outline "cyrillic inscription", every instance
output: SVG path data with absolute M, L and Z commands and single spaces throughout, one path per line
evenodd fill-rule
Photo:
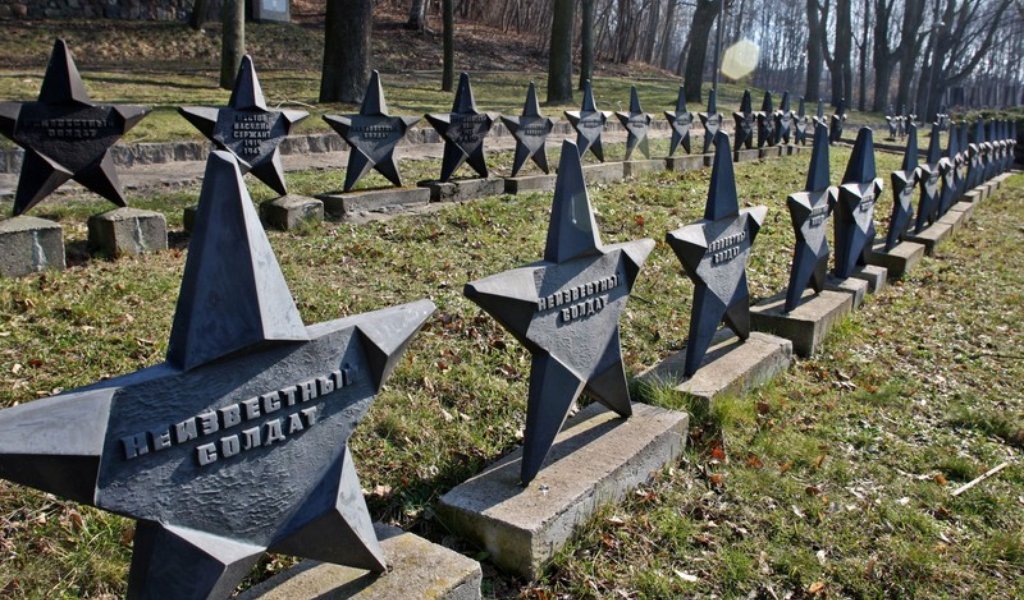
M 739 256 L 742 250 L 742 245 L 746 238 L 746 231 L 742 231 L 714 240 L 709 246 L 709 250 L 712 254 L 712 258 L 711 263 L 713 266 L 725 263 Z
M 239 150 L 241 154 L 248 156 L 259 155 L 261 142 L 271 137 L 272 122 L 270 114 L 236 114 L 232 129 L 233 139 L 242 141 L 242 145 Z
M 559 314 L 562 322 L 569 322 L 576 319 L 597 314 L 607 305 L 608 299 L 607 292 L 621 284 L 621 276 L 617 274 L 594 281 L 557 291 L 538 300 L 538 311 L 544 311 L 556 308 L 563 307 Z

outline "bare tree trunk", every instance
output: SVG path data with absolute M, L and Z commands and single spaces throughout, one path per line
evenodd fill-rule
M 678 0 L 668 0 L 667 11 L 662 37 L 661 53 L 660 55 L 659 66 L 664 69 L 670 68 L 672 40 L 675 29 L 675 13 Z
M 411 0 L 410 7 L 408 15 L 408 19 L 404 27 L 411 30 L 422 31 L 426 30 L 426 11 L 427 5 L 426 0 Z
M 645 44 L 643 51 L 643 60 L 649 64 L 654 64 L 655 45 L 657 40 L 658 26 L 660 23 L 660 12 L 661 0 L 654 0 L 653 3 L 647 25 Z
M 549 73 L 547 89 L 547 104 L 561 104 L 571 102 L 573 98 L 572 75 L 572 33 L 574 21 L 574 0 L 555 0 L 553 6 L 553 16 L 549 56 Z
M 688 38 L 696 43 L 689 43 L 689 50 L 686 56 L 684 75 L 684 92 L 687 101 L 701 103 L 701 90 L 707 54 L 708 45 L 710 41 L 710 33 L 717 17 L 719 4 L 718 0 L 697 0 Z
M 583 89 L 585 81 L 592 79 L 594 60 L 594 0 L 581 0 L 581 53 L 579 89 Z
M 443 42 L 443 58 L 442 91 L 452 91 L 454 84 L 454 31 L 455 27 L 454 18 L 454 0 L 442 0 Z
M 370 40 L 372 25 L 372 0 L 327 0 L 326 12 L 324 55 L 319 101 L 360 103 L 369 77 L 370 53 Z
M 869 25 L 871 10 L 871 0 L 864 0 L 864 10 L 861 42 L 859 47 L 860 53 L 860 61 L 858 109 L 862 112 L 866 110 L 867 100 L 867 69 L 868 37 Z
M 817 0 L 806 0 L 806 10 L 808 22 L 807 59 L 807 71 L 805 91 L 805 98 L 810 102 L 816 101 L 820 96 L 823 55 L 823 48 L 825 41 L 825 27 Z
M 209 4 L 208 0 L 194 0 L 193 7 L 189 17 L 189 25 L 192 29 L 197 31 L 201 30 L 203 25 L 207 19 L 209 8 Z
M 245 52 L 245 0 L 224 0 L 222 8 L 222 48 L 220 78 L 220 87 L 224 89 L 232 89 L 240 65 Z
M 896 110 L 903 110 L 903 107 L 909 105 L 911 86 L 913 81 L 914 69 L 920 50 L 923 38 L 917 34 L 923 21 L 925 0 L 908 0 L 905 7 L 901 35 L 907 39 L 907 46 L 900 59 L 900 69 L 897 90 Z
M 832 104 L 838 107 L 839 101 L 852 99 L 852 72 L 851 68 L 852 26 L 850 12 L 851 0 L 836 0 L 836 26 L 834 50 L 831 57 L 826 49 L 825 59 L 831 73 L 832 85 Z
M 618 0 L 618 21 L 616 29 L 616 43 L 615 62 L 624 64 L 628 62 L 630 58 L 630 47 L 633 27 L 632 10 L 632 0 Z

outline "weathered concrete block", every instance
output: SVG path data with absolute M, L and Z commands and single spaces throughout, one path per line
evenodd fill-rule
M 22 215 L 0 221 L 0 277 L 18 277 L 48 269 L 64 270 L 66 266 L 62 227 L 58 223 L 35 217 Z
M 426 205 L 431 201 L 431 189 L 426 187 L 415 188 L 393 188 L 373 190 L 345 192 L 334 192 L 316 196 L 323 204 L 324 213 L 327 218 L 337 220 L 342 220 L 362 212 L 391 212 L 403 210 L 411 207 Z
M 969 203 L 974 204 L 978 203 L 981 199 L 981 192 L 975 188 L 968 191 L 964 194 L 962 201 Z
M 632 417 L 624 420 L 595 402 L 569 420 L 557 437 L 543 468 L 533 482 L 524 489 L 520 483 L 521 448 L 442 496 L 437 509 L 439 518 L 452 531 L 486 549 L 492 562 L 504 570 L 532 579 L 538 577 L 547 561 L 570 539 L 577 527 L 588 519 L 602 505 L 619 501 L 633 488 L 649 479 L 652 473 L 675 462 L 685 447 L 688 419 L 686 414 L 642 404 L 634 404 Z
M 368 600 L 391 600 L 403 598 L 417 598 L 427 600 L 476 600 L 481 598 L 482 571 L 479 563 L 453 551 L 391 526 L 375 524 L 375 529 L 390 569 L 386 574 L 375 576 L 367 571 L 326 563 L 307 560 L 240 594 L 237 600 L 318 600 L 330 598 Z
M 842 292 L 851 294 L 853 301 L 853 309 L 856 310 L 860 308 L 867 294 L 869 284 L 865 280 L 852 277 L 845 279 L 839 279 L 832 275 L 828 275 L 826 279 L 825 289 L 832 291 Z
M 675 390 L 711 402 L 714 398 L 724 395 L 740 395 L 768 381 L 788 368 L 792 361 L 793 344 L 789 340 L 760 332 L 752 332 L 746 341 L 741 341 L 728 330 L 723 329 L 717 333 L 698 371 L 689 380 L 684 377 L 685 348 L 641 374 L 643 380 L 672 386 Z
M 759 149 L 761 158 L 778 158 L 781 154 L 781 146 L 767 146 Z
M 971 202 L 965 201 L 961 201 L 950 207 L 949 212 L 959 212 L 963 214 L 961 218 L 961 225 L 966 225 L 972 219 L 975 205 Z
M 430 181 L 419 182 L 418 186 L 429 189 L 430 195 L 430 202 L 461 202 L 491 196 L 496 196 L 504 193 L 505 180 L 501 178 L 480 178 L 474 179 L 453 180 L 448 182 Z
M 651 159 L 649 160 L 634 160 L 623 162 L 623 173 L 626 178 L 635 177 L 640 174 L 650 172 L 656 172 L 666 170 L 666 165 L 664 160 Z
M 265 201 L 260 204 L 260 211 L 261 219 L 266 226 L 285 231 L 293 229 L 308 221 L 321 222 L 324 218 L 324 204 L 321 200 L 304 196 L 289 195 Z
M 919 233 L 908 233 L 905 237 L 906 240 L 923 245 L 928 256 L 934 255 L 936 247 L 952 235 L 953 228 L 950 223 L 939 220 Z
M 887 280 L 887 269 L 882 266 L 870 264 L 859 268 L 850 276 L 868 282 L 867 293 L 872 294 L 878 293 L 886 286 Z
M 945 223 L 949 225 L 951 229 L 950 235 L 955 235 L 963 225 L 963 212 L 959 211 L 954 211 L 950 210 L 939 218 L 938 222 Z
M 582 169 L 586 183 L 590 185 L 616 183 L 620 182 L 624 177 L 625 170 L 624 163 L 620 162 L 610 162 L 607 163 L 584 165 Z
M 744 149 L 734 151 L 734 162 L 745 162 L 758 160 L 761 158 L 761 154 L 760 150 L 756 148 Z
M 121 207 L 107 212 L 91 216 L 88 220 L 88 241 L 90 248 L 110 257 L 139 254 L 167 249 L 168 243 L 165 215 L 157 212 L 128 207 Z
M 541 174 L 539 175 L 534 175 L 505 178 L 504 192 L 507 194 L 515 194 L 529 192 L 546 192 L 554 190 L 557 177 L 555 174 Z
M 787 339 L 792 342 L 794 352 L 800 357 L 809 357 L 816 353 L 833 327 L 847 317 L 853 310 L 853 298 L 851 294 L 826 290 L 817 295 L 809 289 L 803 294 L 800 304 L 793 310 L 788 313 L 784 312 L 785 302 L 785 292 L 778 294 L 751 307 L 751 328 Z
M 872 251 L 868 256 L 868 263 L 886 268 L 888 278 L 900 278 L 907 272 L 914 268 L 925 255 L 925 246 L 914 242 L 905 241 L 895 245 L 888 253 L 884 249 L 884 242 L 879 242 L 874 245 Z
M 696 170 L 706 167 L 705 155 L 701 154 L 691 154 L 689 155 L 682 155 L 666 158 L 666 166 L 667 170 L 680 172 L 687 171 Z

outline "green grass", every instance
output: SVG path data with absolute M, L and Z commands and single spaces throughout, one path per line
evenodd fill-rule
M 874 298 L 830 337 L 823 353 L 748 396 L 700 406 L 662 389 L 634 385 L 638 399 L 693 412 L 690 449 L 684 459 L 622 505 L 607 508 L 588 524 L 538 585 L 544 592 L 579 597 L 632 596 L 654 598 L 717 594 L 724 597 L 794 593 L 842 597 L 1014 597 L 1024 593 L 1021 585 L 1024 469 L 1018 463 L 956 499 L 949 489 L 1007 459 L 1019 460 L 1024 364 L 1017 351 L 1022 341 L 1020 252 L 1024 183 L 1017 177 L 975 212 L 975 220 L 901 282 Z M 374 518 L 402 525 L 439 542 L 447 535 L 431 513 L 437 497 L 522 441 L 529 356 L 511 336 L 460 295 L 464 282 L 536 260 L 542 253 L 551 194 L 491 198 L 363 225 L 329 223 L 269 236 L 303 317 L 311 323 L 427 297 L 439 310 L 415 340 L 351 442 Z M 115 262 L 89 258 L 84 251 L 86 217 L 106 208 L 102 201 L 71 195 L 48 201 L 37 214 L 61 221 L 75 260 L 69 271 L 0 282 L 0 405 L 8 406 L 161 362 L 185 259 L 180 211 L 196 201 L 197 188 L 130 198 L 131 204 L 167 213 L 174 250 Z M 132 535 L 131 522 L 0 481 L 0 589 L 10 597 L 76 597 L 123 593 Z M 658 241 L 623 317 L 623 348 L 627 372 L 636 373 L 682 347 L 686 337 L 692 288 L 663 239 L 665 232 L 701 217 L 709 170 L 684 173 L 663 172 L 590 190 L 604 242 L 650 237 Z M 807 162 L 805 154 L 735 167 L 742 205 L 768 204 L 770 210 L 753 252 L 748 278 L 754 299 L 772 296 L 785 286 L 793 241 L 784 194 L 803 187 Z M 301 194 L 341 187 L 342 171 L 288 173 L 289 186 Z M 485 587 L 496 595 L 530 594 L 530 586 L 489 571 Z M 437 161 L 403 161 L 407 181 L 436 176 Z M 259 579 L 289 563 L 272 556 L 253 575 Z M 878 153 L 880 174 L 899 167 L 900 156 Z M 850 151 L 834 148 L 831 172 L 841 174 Z M 886 193 L 876 209 L 882 233 L 892 198 Z M 506 152 L 490 158 L 494 170 L 508 169 L 512 157 Z M 249 178 L 257 201 L 271 194 Z

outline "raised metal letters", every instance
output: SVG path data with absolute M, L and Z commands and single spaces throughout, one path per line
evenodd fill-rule
M 649 114 L 642 111 L 636 87 L 632 85 L 631 90 L 629 112 L 617 111 L 616 115 L 622 125 L 627 131 L 627 136 L 625 160 L 629 160 L 635 148 L 639 147 L 645 158 L 650 158 L 650 154 L 648 138 L 648 129 L 653 118 Z
M 850 277 L 857 266 L 866 264 L 867 253 L 871 251 L 875 233 L 873 215 L 875 202 L 883 189 L 882 180 L 876 177 L 872 132 L 869 127 L 861 127 L 840 188 L 835 213 L 835 275 L 842 279 Z
M 603 150 L 601 138 L 609 113 L 597 110 L 590 80 L 585 80 L 584 85 L 584 96 L 580 111 L 565 111 L 565 115 L 577 133 L 576 144 L 581 158 L 589 149 L 599 161 L 604 162 Z
M 109 152 L 111 147 L 150 111 L 146 107 L 122 105 L 96 105 L 91 102 L 65 41 L 56 39 L 37 102 L 0 102 L 0 132 L 25 150 L 25 154 L 16 192 L 13 213 L 19 215 L 36 205 L 67 181 L 73 180 L 119 206 L 125 206 L 126 202 Z
M 501 120 L 516 139 L 516 148 L 512 176 L 516 176 L 529 158 L 545 173 L 549 172 L 546 154 L 545 143 L 555 124 L 555 120 L 541 114 L 534 83 L 530 82 L 526 98 L 521 116 L 501 116 Z
M 579 152 L 570 141 L 563 142 L 544 260 L 466 284 L 464 294 L 507 328 L 533 354 L 521 474 L 521 480 L 527 484 L 535 478 L 574 400 L 586 389 L 592 397 L 625 418 L 631 414 L 630 398 L 621 355 L 618 321 L 640 268 L 655 245 L 653 240 L 645 239 L 606 246 L 602 245 L 583 178 Z
M 481 177 L 487 178 L 488 174 L 484 151 L 484 141 L 493 124 L 494 119 L 486 113 L 480 113 L 477 109 L 468 73 L 461 73 L 451 113 L 442 114 L 427 114 L 426 118 L 445 140 L 444 151 L 440 181 L 446 182 L 462 164 L 468 162 L 469 166 Z
M 676 107 L 674 112 L 665 111 L 665 115 L 668 120 L 672 130 L 672 134 L 670 144 L 669 156 L 673 156 L 680 144 L 681 144 L 688 155 L 691 152 L 690 133 L 694 117 L 693 113 L 687 110 L 685 99 L 684 87 L 680 85 L 678 93 Z

